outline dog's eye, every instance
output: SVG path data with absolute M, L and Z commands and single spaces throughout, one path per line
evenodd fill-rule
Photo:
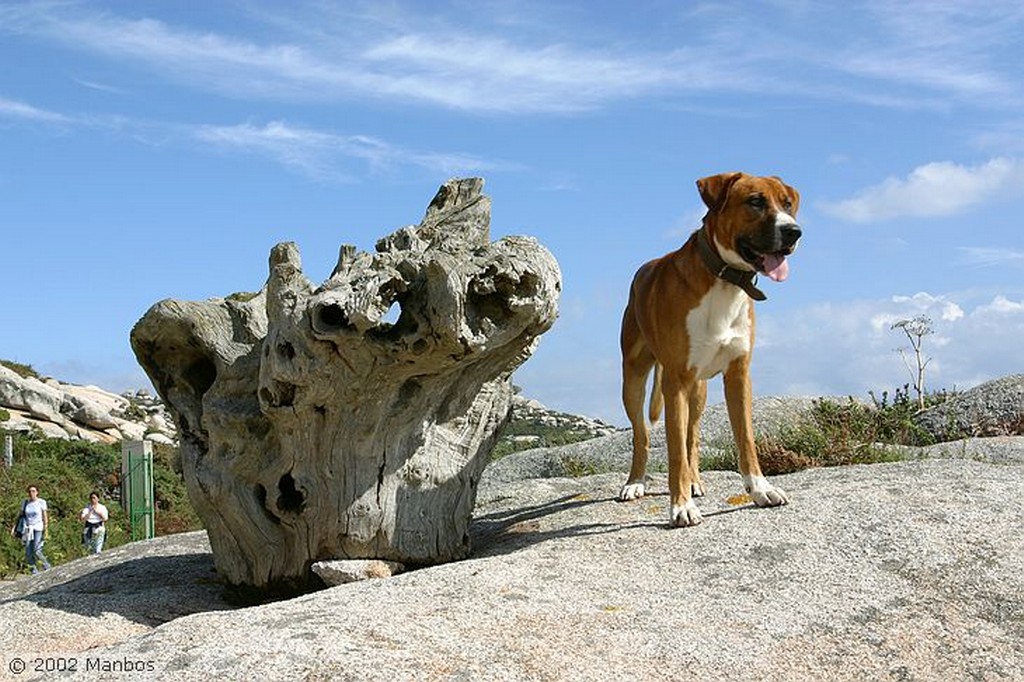
M 763 210 L 766 206 L 766 200 L 764 196 L 760 195 L 751 195 L 747 200 L 748 205 L 755 209 L 759 210 Z
M 783 207 L 787 213 L 788 213 L 792 211 L 792 202 L 788 198 L 783 200 Z

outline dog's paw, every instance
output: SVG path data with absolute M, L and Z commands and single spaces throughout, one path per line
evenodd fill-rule
M 756 506 L 761 507 L 772 507 L 788 504 L 789 500 L 788 496 L 782 489 L 772 485 L 762 476 L 744 476 L 744 482 L 745 488 Z
M 642 498 L 645 494 L 645 482 L 639 482 L 637 483 L 628 483 L 623 486 L 619 494 L 619 501 L 630 501 Z
M 705 496 L 705 488 L 703 484 L 700 480 L 698 480 L 691 484 L 691 497 L 701 497 Z
M 688 527 L 700 524 L 703 520 L 701 513 L 694 501 L 690 499 L 683 505 L 672 505 L 670 513 L 670 525 L 673 527 Z

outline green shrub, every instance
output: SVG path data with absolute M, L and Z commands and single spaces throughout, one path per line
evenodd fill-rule
M 592 433 L 577 430 L 567 426 L 555 426 L 542 423 L 538 420 L 525 419 L 508 422 L 499 434 L 499 439 L 492 453 L 492 459 L 496 460 L 513 453 L 527 449 L 556 447 L 590 439 L 594 437 Z M 532 436 L 531 440 L 515 441 L 515 436 Z
M 808 417 L 799 423 L 784 427 L 774 434 L 759 437 L 756 444 L 762 469 L 766 475 L 777 475 L 812 467 L 897 461 L 903 458 L 898 446 L 918 446 L 934 444 L 934 438 L 914 423 L 913 417 L 919 410 L 917 401 L 910 398 L 909 385 L 905 385 L 890 398 L 887 391 L 879 397 L 870 392 L 872 404 L 866 404 L 851 397 L 838 401 L 825 398 L 814 401 Z M 730 443 L 720 453 L 706 459 L 703 464 L 706 469 L 735 469 L 737 465 L 736 447 Z M 926 407 L 948 400 L 949 394 L 943 391 L 926 395 Z
M 190 502 L 182 476 L 177 472 L 178 468 L 175 464 L 177 453 L 175 447 L 154 443 L 154 493 L 156 506 L 155 527 L 157 536 L 202 529 L 202 524 Z
M 260 292 L 235 292 L 227 296 L 225 300 L 236 302 L 245 303 L 257 297 Z
M 4 359 L 0 359 L 0 365 L 2 365 L 13 371 L 23 378 L 33 377 L 36 378 L 41 378 L 37 371 L 29 365 L 24 364 Z

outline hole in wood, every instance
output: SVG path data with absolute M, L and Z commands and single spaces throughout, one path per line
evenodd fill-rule
M 317 331 L 326 332 L 352 329 L 353 327 L 347 318 L 343 309 L 338 304 L 326 304 L 318 307 L 314 314 L 314 327 Z
M 381 320 L 382 323 L 392 325 L 398 324 L 402 311 L 400 303 L 396 300 L 390 307 Z
M 278 355 L 282 358 L 290 361 L 295 358 L 296 353 L 293 345 L 287 342 L 278 343 L 277 349 Z
M 303 511 L 305 504 L 305 497 L 304 493 L 296 488 L 295 481 L 290 473 L 286 473 L 280 480 L 278 485 L 279 493 L 278 502 L 277 506 L 281 511 L 299 514 Z

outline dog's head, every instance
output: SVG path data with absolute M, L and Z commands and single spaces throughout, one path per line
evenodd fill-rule
M 722 258 L 733 267 L 760 272 L 776 281 L 783 281 L 788 275 L 787 257 L 796 249 L 801 233 L 796 217 L 799 205 L 799 193 L 777 177 L 761 177 L 735 172 L 711 176 L 697 180 L 697 187 L 708 211 L 704 219 L 705 228 Z

